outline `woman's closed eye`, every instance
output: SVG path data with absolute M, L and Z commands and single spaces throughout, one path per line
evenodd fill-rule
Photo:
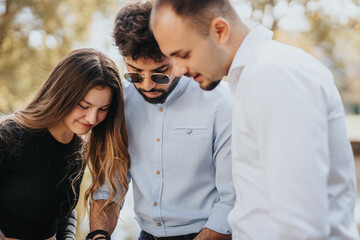
M 86 110 L 87 108 L 88 110 L 88 106 L 83 106 L 85 105 L 78 104 L 79 107 Z
M 105 107 L 107 108 L 99 108 L 100 111 L 104 112 L 108 111 L 110 107 Z

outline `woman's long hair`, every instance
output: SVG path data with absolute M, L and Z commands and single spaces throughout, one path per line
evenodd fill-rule
M 43 131 L 52 127 L 65 118 L 70 112 L 75 107 L 81 102 L 89 90 L 97 86 L 110 88 L 112 93 L 112 101 L 107 115 L 104 121 L 95 126 L 86 136 L 86 140 L 82 147 L 81 151 L 83 158 L 83 169 L 87 165 L 90 171 L 92 178 L 92 183 L 85 193 L 85 204 L 91 198 L 96 190 L 100 189 L 101 185 L 106 183 L 111 191 L 110 196 L 105 205 L 106 206 L 116 199 L 117 195 L 121 195 L 119 201 L 122 201 L 128 189 L 128 183 L 127 172 L 130 166 L 130 157 L 128 151 L 128 142 L 124 112 L 124 102 L 123 93 L 118 70 L 114 62 L 103 54 L 93 49 L 79 49 L 73 51 L 60 61 L 40 88 L 30 103 L 22 110 L 16 112 L 0 120 L 3 123 L 8 120 L 12 120 L 28 131 Z M 81 171 L 75 179 L 80 179 Z

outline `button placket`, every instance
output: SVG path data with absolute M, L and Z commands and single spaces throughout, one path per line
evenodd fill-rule
M 162 171 L 163 167 L 163 148 L 162 150 L 163 144 L 163 130 L 165 114 L 166 107 L 162 106 L 156 106 L 155 118 L 154 121 L 154 127 L 153 131 L 155 139 L 154 151 L 153 168 L 154 174 L 151 198 L 150 199 L 152 203 L 151 212 L 152 218 L 159 230 L 165 231 L 162 218 L 160 200 L 163 189 L 163 175 Z

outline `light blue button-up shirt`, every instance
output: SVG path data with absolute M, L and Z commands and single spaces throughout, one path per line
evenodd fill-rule
M 232 111 L 231 96 L 227 83 L 223 82 L 213 91 L 203 91 L 195 81 L 183 76 L 178 85 L 163 104 L 152 104 L 145 101 L 132 84 L 123 81 L 125 99 L 126 121 L 129 138 L 129 150 L 131 157 L 131 164 L 130 173 L 133 185 L 136 219 L 143 230 L 159 237 L 180 235 L 200 232 L 205 227 L 224 234 L 230 234 L 231 230 L 227 221 L 227 216 L 234 206 L 235 196 L 231 172 L 231 151 L 230 153 Z M 102 191 L 95 194 L 94 199 L 103 199 L 107 197 L 107 191 L 105 186 Z

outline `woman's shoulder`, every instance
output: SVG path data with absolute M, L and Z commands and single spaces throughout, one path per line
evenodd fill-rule
M 14 159 L 19 159 L 23 151 L 22 150 L 25 146 L 26 132 L 19 124 L 12 120 L 5 120 L 0 123 L 0 164 L 3 165 L 7 163 L 15 164 L 15 162 L 9 160 Z
M 22 127 L 17 123 L 14 120 L 9 119 L 2 121 L 0 124 L 0 139 L 4 142 L 18 141 L 24 137 L 24 133 L 26 136 L 26 132 L 27 133 L 23 127 Z
M 0 126 L 0 151 L 7 151 L 10 153 L 16 153 L 23 152 L 24 148 L 31 149 L 34 142 L 36 142 L 36 135 L 30 130 L 28 130 L 20 124 L 15 121 L 11 119 L 6 119 L 5 121 L 1 121 Z
M 6 142 L 11 140 L 18 141 L 31 141 L 40 136 L 42 136 L 46 135 L 47 129 L 29 129 L 21 125 L 21 124 L 14 120 L 10 118 L 0 121 L 0 138 L 2 138 L 6 140 Z

